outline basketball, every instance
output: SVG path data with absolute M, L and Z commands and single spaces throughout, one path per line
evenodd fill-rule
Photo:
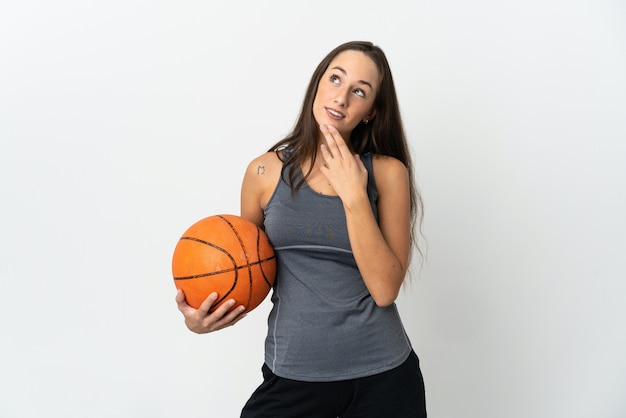
M 241 305 L 246 307 L 245 312 L 249 312 L 255 308 L 265 299 L 274 283 L 276 271 L 276 255 L 265 232 L 252 222 L 239 216 L 225 214 L 210 216 L 200 220 L 187 229 L 178 241 L 175 247 L 172 260 L 172 270 L 175 287 L 183 290 L 188 304 L 197 309 L 210 293 L 217 292 L 219 297 L 211 308 L 210 313 L 227 300 L 232 299 L 236 301 L 235 307 Z

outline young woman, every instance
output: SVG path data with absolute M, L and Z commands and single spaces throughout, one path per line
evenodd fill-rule
M 422 201 L 413 180 L 411 160 L 402 124 L 392 75 L 383 50 L 369 42 L 349 42 L 334 49 L 319 64 L 309 84 L 299 118 L 291 134 L 249 164 L 241 188 L 241 215 L 264 228 L 276 251 L 278 265 L 265 348 L 264 380 L 243 408 L 241 417 L 389 417 L 426 417 L 424 387 L 418 359 L 405 332 L 394 302 L 405 279 L 415 238 L 414 232 L 422 217 Z M 186 304 L 180 290 L 176 300 L 190 330 L 198 333 L 211 332 L 234 324 L 242 318 L 243 307 L 234 307 L 234 300 L 207 314 L 218 295 L 212 294 L 197 311 Z

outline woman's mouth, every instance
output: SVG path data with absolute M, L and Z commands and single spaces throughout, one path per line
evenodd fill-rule
M 330 108 L 325 108 L 326 112 L 329 117 L 330 118 L 334 120 L 340 120 L 346 117 L 344 116 L 346 115 L 342 114 L 342 113 Z

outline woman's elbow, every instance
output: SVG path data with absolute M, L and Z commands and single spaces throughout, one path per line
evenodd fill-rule
M 397 290 L 391 290 L 375 294 L 371 294 L 372 298 L 377 306 L 381 308 L 385 308 L 393 304 L 397 298 L 399 293 L 399 289 Z
M 400 263 L 397 263 L 385 269 L 385 273 L 379 273 L 370 277 L 369 281 L 366 280 L 366 286 L 368 287 L 371 296 L 377 306 L 383 308 L 390 306 L 395 302 L 399 294 L 406 272 Z

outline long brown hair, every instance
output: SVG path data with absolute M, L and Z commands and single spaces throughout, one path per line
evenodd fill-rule
M 366 41 L 351 41 L 338 46 L 334 49 L 319 63 L 312 76 L 307 89 L 299 116 L 291 132 L 284 138 L 271 147 L 269 151 L 277 151 L 288 147 L 293 150 L 285 157 L 283 175 L 287 174 L 293 192 L 301 187 L 310 173 L 317 155 L 317 142 L 319 134 L 319 128 L 312 111 L 319 83 L 331 62 L 341 53 L 348 50 L 360 51 L 367 55 L 377 66 L 380 76 L 380 83 L 373 107 L 376 116 L 367 123 L 360 122 L 354 129 L 349 139 L 352 149 L 359 154 L 369 153 L 390 156 L 399 160 L 406 166 L 409 173 L 411 225 L 411 241 L 423 258 L 424 254 L 416 239 L 416 226 L 420 235 L 423 218 L 423 200 L 414 179 L 412 160 L 407 142 L 401 117 L 394 82 L 386 56 L 380 47 Z M 310 159 L 309 171 L 299 179 L 300 167 Z M 285 167 L 289 167 L 285 173 Z

